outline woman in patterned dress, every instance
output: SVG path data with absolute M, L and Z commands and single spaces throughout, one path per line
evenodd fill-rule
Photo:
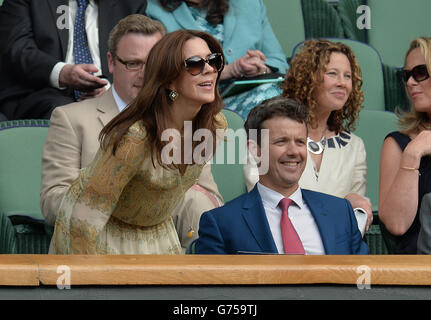
M 100 136 L 101 146 L 95 158 L 87 168 L 81 170 L 79 178 L 75 180 L 62 201 L 50 247 L 50 253 L 61 254 L 178 254 L 182 252 L 179 240 L 171 218 L 171 213 L 183 195 L 197 180 L 205 163 L 214 151 L 216 144 L 216 129 L 226 129 L 226 120 L 221 113 L 222 103 L 217 87 L 224 64 L 224 57 L 219 43 L 210 35 L 203 32 L 181 30 L 166 36 L 155 45 L 148 56 L 142 89 L 135 100 L 103 129 Z M 199 129 L 206 129 L 212 136 L 204 142 L 212 149 L 205 153 L 206 158 L 189 157 L 185 145 L 190 145 L 189 153 L 201 146 L 198 141 L 191 141 L 191 135 Z M 191 133 L 186 130 L 186 125 L 192 129 Z M 166 136 L 170 131 L 176 134 Z

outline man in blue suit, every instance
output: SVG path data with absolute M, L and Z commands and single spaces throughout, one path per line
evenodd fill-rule
M 271 254 L 295 252 L 301 254 L 369 254 L 368 247 L 362 240 L 351 205 L 347 200 L 317 192 L 301 189 L 298 183 L 306 164 L 307 152 L 307 125 L 308 109 L 290 98 L 276 97 L 264 101 L 251 111 L 245 124 L 248 140 L 248 149 L 257 158 L 264 159 L 267 152 L 267 160 L 260 161 L 259 181 L 252 191 L 233 200 L 222 207 L 206 212 L 201 216 L 198 239 L 194 242 L 194 252 L 200 254 L 249 254 L 256 253 Z M 251 129 L 257 130 L 257 139 L 253 140 L 250 135 Z M 279 204 L 285 201 L 291 203 L 287 210 Z M 292 251 L 291 246 L 300 247 L 300 251 Z M 288 218 L 282 217 L 288 211 Z M 287 223 L 290 229 L 285 232 Z M 266 140 L 263 133 L 267 132 Z

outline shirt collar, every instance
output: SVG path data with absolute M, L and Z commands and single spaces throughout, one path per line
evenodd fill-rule
M 114 99 L 116 103 L 117 107 L 120 112 L 124 110 L 126 108 L 127 104 L 127 103 L 124 102 L 118 94 L 115 89 L 114 84 L 112 84 L 112 91 Z
M 284 196 L 276 191 L 273 190 L 265 186 L 259 182 L 258 181 L 257 186 L 258 190 L 264 204 L 265 205 L 272 208 L 277 208 L 280 201 L 280 200 L 284 198 Z M 298 187 L 293 194 L 291 194 L 289 198 L 293 201 L 295 205 L 297 205 L 301 210 L 304 206 L 304 202 L 302 196 L 302 192 L 300 187 Z

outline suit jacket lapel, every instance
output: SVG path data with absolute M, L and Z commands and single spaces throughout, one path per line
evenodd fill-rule
M 333 254 L 335 251 L 335 240 L 334 227 L 333 222 L 329 214 L 329 210 L 326 208 L 324 203 L 319 199 L 315 197 L 313 193 L 312 193 L 307 190 L 301 189 L 304 200 L 308 206 L 315 220 L 319 230 L 325 250 L 326 254 Z
M 263 253 L 278 253 L 266 216 L 261 197 L 258 190 L 256 185 L 254 188 L 248 195 L 244 202 L 242 215 L 252 234 L 261 249 Z
M 54 24 L 59 38 L 62 52 L 63 61 L 65 60 L 67 51 L 69 36 L 69 28 L 58 28 L 57 24 L 58 20 L 61 16 L 67 15 L 68 19 L 68 14 L 67 8 L 68 10 L 69 0 L 47 0 L 51 13 L 53 17 Z M 64 6 L 66 11 L 62 10 L 57 12 L 60 6 Z M 66 21 L 61 21 L 59 22 L 63 23 Z M 71 20 L 69 23 L 73 23 Z
M 118 108 L 114 99 L 112 92 L 112 86 L 105 94 L 98 99 L 97 105 L 96 109 L 100 112 L 98 117 L 102 124 L 102 126 L 104 126 L 108 123 L 119 113 Z

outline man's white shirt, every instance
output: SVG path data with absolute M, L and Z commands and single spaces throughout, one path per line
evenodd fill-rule
M 100 54 L 99 49 L 98 20 L 98 4 L 93 0 L 89 0 L 89 3 L 85 13 L 85 26 L 88 43 L 94 66 L 99 70 L 99 71 L 93 75 L 102 75 Z M 77 0 L 69 0 L 69 36 L 66 57 L 66 61 L 57 63 L 52 70 L 50 77 L 50 84 L 54 87 L 60 89 L 59 80 L 59 73 L 66 64 L 74 64 L 73 50 L 74 26 L 75 19 L 77 12 Z
M 318 227 L 310 210 L 306 203 L 303 201 L 301 188 L 299 188 L 289 197 L 293 202 L 288 210 L 288 215 L 303 245 L 306 255 L 321 255 L 325 254 L 325 250 L 323 244 Z M 275 243 L 279 254 L 284 254 L 280 223 L 282 211 L 278 205 L 280 201 L 284 196 L 277 192 L 265 186 L 258 182 L 257 187 L 262 200 L 266 215 L 266 216 Z

